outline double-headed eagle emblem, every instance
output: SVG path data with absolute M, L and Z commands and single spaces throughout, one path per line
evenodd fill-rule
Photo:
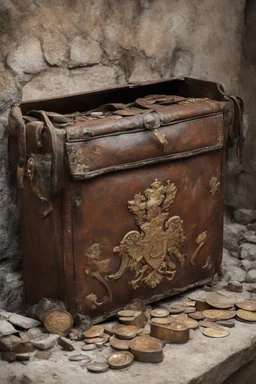
M 135 230 L 128 232 L 121 241 L 120 245 L 114 248 L 114 253 L 118 254 L 121 259 L 121 263 L 118 271 L 114 274 L 104 277 L 108 281 L 112 281 L 120 278 L 127 268 L 135 273 L 135 279 L 130 282 L 131 286 L 135 289 L 144 283 L 151 288 L 155 288 L 163 279 L 172 280 L 176 272 L 176 265 L 171 258 L 173 255 L 182 266 L 185 258 L 180 252 L 180 248 L 183 244 L 185 239 L 183 228 L 183 222 L 179 216 L 170 216 L 170 207 L 174 202 L 177 192 L 176 186 L 168 180 L 166 185 L 162 185 L 159 181 L 155 180 L 143 194 L 139 193 L 134 196 L 134 200 L 128 202 L 128 208 L 135 217 L 136 223 L 140 229 L 140 232 Z

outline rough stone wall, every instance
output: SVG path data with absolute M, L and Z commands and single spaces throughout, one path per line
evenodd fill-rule
M 7 113 L 12 103 L 16 101 L 54 96 L 100 88 L 117 84 L 172 76 L 185 75 L 222 82 L 227 92 L 243 96 L 248 104 L 247 125 L 249 139 L 246 143 L 246 153 L 243 165 L 238 166 L 231 152 L 227 196 L 227 202 L 231 208 L 256 208 L 255 196 L 251 192 L 255 185 L 255 155 L 252 146 L 256 139 L 253 104 L 254 99 L 253 88 L 256 77 L 254 72 L 255 54 L 251 54 L 256 45 L 252 38 L 255 26 L 250 11 L 256 12 L 252 1 L 240 0 L 108 0 L 5 0 L 0 3 L 0 131 L 1 138 L 0 147 L 1 164 L 0 183 L 1 194 L 0 201 L 1 216 L 0 221 L 0 307 L 4 306 L 11 310 L 18 308 L 21 298 L 22 285 L 19 270 L 19 258 L 20 254 L 18 238 L 19 228 L 14 187 L 10 184 L 7 157 Z

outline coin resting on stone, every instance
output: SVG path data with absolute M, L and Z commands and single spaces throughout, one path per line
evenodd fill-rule
M 124 339 L 120 339 L 114 336 L 111 336 L 110 339 L 110 343 L 111 347 L 117 350 L 129 350 L 129 344 L 131 341 L 130 339 L 126 340 Z
M 248 301 L 246 302 L 237 302 L 236 301 L 235 306 L 240 309 L 245 310 L 252 312 L 256 312 L 256 302 Z
M 188 314 L 188 316 L 195 320 L 201 320 L 205 319 L 206 316 L 205 316 L 204 312 L 198 311 L 196 311 L 196 312 Z
M 199 322 L 199 324 L 201 327 L 208 328 L 212 328 L 217 327 L 219 326 L 215 323 L 207 320 L 203 320 Z
M 221 294 L 217 292 L 213 292 L 209 294 L 208 294 L 205 300 L 206 300 L 206 304 L 207 303 L 212 307 L 219 309 L 227 309 L 232 308 L 234 303 L 228 298 L 222 294 Z
M 206 328 L 203 330 L 203 334 L 206 336 L 214 338 L 220 338 L 228 336 L 230 333 L 230 331 L 226 329 L 214 327 L 215 328 Z
M 102 343 L 106 342 L 105 338 L 101 337 L 94 337 L 96 338 L 92 338 L 84 339 L 84 340 L 86 344 L 93 344 Z
M 169 311 L 167 309 L 161 308 L 156 308 L 158 309 L 154 309 L 151 311 L 151 315 L 152 317 L 156 317 L 163 318 L 169 316 Z
M 227 320 L 232 318 L 236 316 L 236 311 L 227 310 L 209 309 L 202 312 L 207 319 L 215 321 L 220 320 Z
M 81 350 L 85 351 L 89 351 L 92 350 L 97 349 L 97 348 L 96 344 L 86 344 L 81 346 Z
M 134 357 L 132 353 L 124 351 L 125 352 L 121 352 L 115 353 L 110 356 L 109 357 L 107 361 L 110 368 L 115 369 L 120 369 L 125 368 L 131 365 L 134 359 Z
M 106 363 L 100 362 L 94 362 L 87 364 L 86 368 L 87 368 L 88 371 L 96 373 L 101 373 L 105 372 L 109 370 L 109 366 L 106 360 Z
M 96 326 L 93 326 L 86 331 L 84 333 L 85 338 L 93 338 L 101 336 L 104 332 L 104 328 L 103 327 L 99 325 L 94 325 Z
M 163 347 L 162 343 L 158 340 L 149 336 L 143 335 L 145 336 L 139 336 L 130 341 L 129 347 L 134 356 L 135 360 L 143 362 L 147 362 L 156 363 L 162 362 L 163 358 Z
M 115 333 L 118 338 L 125 339 L 130 339 L 135 337 L 137 333 L 137 327 L 135 326 L 129 326 L 125 325 L 123 326 L 118 328 Z
M 246 321 L 251 322 L 256 322 L 256 312 L 251 312 L 246 310 L 239 309 L 236 313 L 239 318 Z
M 185 319 L 180 319 L 179 322 L 185 325 L 190 329 L 197 329 L 199 326 L 199 322 L 193 319 L 189 318 Z

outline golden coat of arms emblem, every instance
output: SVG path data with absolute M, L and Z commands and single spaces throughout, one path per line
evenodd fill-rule
M 163 279 L 172 280 L 176 272 L 176 265 L 171 258 L 173 255 L 179 263 L 183 266 L 184 256 L 180 251 L 185 239 L 183 228 L 183 220 L 178 216 L 170 216 L 170 208 L 174 201 L 177 193 L 177 189 L 173 182 L 167 181 L 166 185 L 162 185 L 159 181 L 155 180 L 143 194 L 139 193 L 134 196 L 134 200 L 128 202 L 128 208 L 135 217 L 135 221 L 141 231 L 133 230 L 127 233 L 122 240 L 119 246 L 114 248 L 114 253 L 118 254 L 121 259 L 119 270 L 114 274 L 106 276 L 106 281 L 112 281 L 120 278 L 128 268 L 135 273 L 135 278 L 130 283 L 134 289 L 138 288 L 142 282 L 151 288 L 155 288 Z

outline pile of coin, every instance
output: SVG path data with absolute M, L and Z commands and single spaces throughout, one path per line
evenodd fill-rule
M 118 322 L 115 322 L 112 326 L 108 323 L 101 325 L 94 325 L 84 333 L 84 345 L 81 347 L 83 351 L 89 351 L 99 348 L 111 347 L 115 352 L 106 358 L 89 362 L 86 366 L 89 371 L 94 372 L 106 372 L 109 368 L 114 369 L 120 369 L 129 367 L 135 360 L 143 362 L 151 362 L 158 363 L 163 360 L 163 349 L 166 343 L 185 343 L 189 341 L 190 337 L 190 329 L 201 329 L 203 335 L 212 338 L 221 338 L 230 335 L 230 328 L 235 326 L 235 320 L 246 322 L 256 322 L 256 302 L 249 301 L 241 302 L 233 302 L 224 292 L 211 292 L 206 295 L 193 300 L 188 298 L 178 303 L 166 305 L 159 305 L 153 309 L 151 306 L 147 306 L 141 301 L 137 301 L 133 304 L 125 308 L 117 313 Z

